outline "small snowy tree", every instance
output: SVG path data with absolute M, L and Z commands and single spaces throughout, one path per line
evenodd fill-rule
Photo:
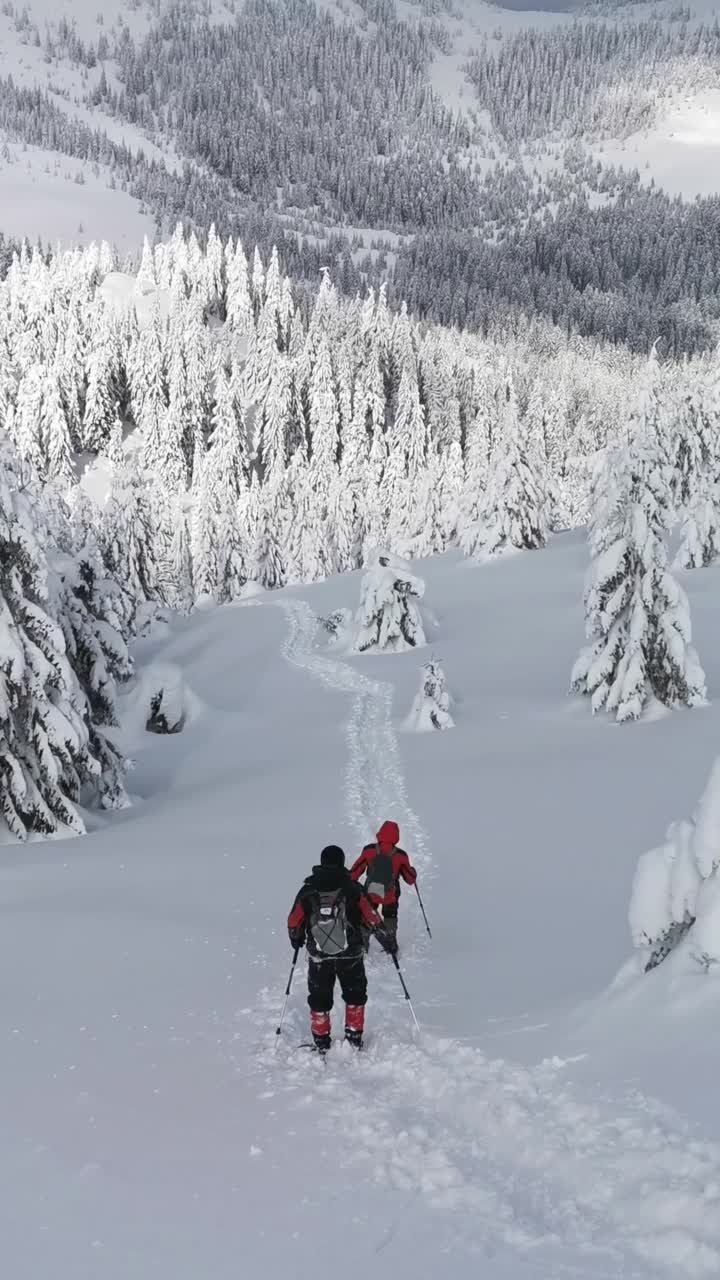
M 596 544 L 601 548 L 590 571 L 585 596 L 586 627 L 591 643 L 581 652 L 571 676 L 572 690 L 591 696 L 593 712 L 603 708 L 615 714 L 618 721 L 638 718 L 651 697 L 668 707 L 701 705 L 705 699 L 705 677 L 692 645 L 688 597 L 668 570 L 665 542 L 669 519 L 669 493 L 658 452 L 640 443 L 626 453 L 624 501 L 611 500 L 607 506 L 612 527 L 593 531 Z
M 386 552 L 377 552 L 362 580 L 360 605 L 356 615 L 356 630 L 353 648 L 356 652 L 401 652 L 425 644 L 425 636 L 418 602 L 424 594 L 424 582 L 412 572 L 406 562 Z
M 439 661 L 433 658 L 424 665 L 418 692 L 414 700 L 407 724 L 408 729 L 419 732 L 435 729 L 446 729 L 455 726 L 450 711 L 450 696 L 446 687 L 445 674 Z

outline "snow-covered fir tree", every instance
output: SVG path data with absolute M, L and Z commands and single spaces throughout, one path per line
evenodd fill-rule
M 473 553 L 488 556 L 515 549 L 537 549 L 545 544 L 548 532 L 546 489 L 543 479 L 533 472 L 524 445 L 513 383 L 508 377 L 502 390 L 501 411 L 502 432 L 493 449 L 487 485 L 479 511 L 479 536 Z
M 453 727 L 454 723 L 450 711 L 450 696 L 446 686 L 446 679 L 441 663 L 433 657 L 423 668 L 418 692 L 415 697 L 407 723 L 409 729 L 419 732 L 436 729 L 441 730 Z
M 702 382 L 697 391 L 685 397 L 674 415 L 676 425 L 675 474 L 676 503 L 681 523 L 681 541 L 675 564 L 684 569 L 708 567 L 720 557 L 720 494 L 718 487 L 720 464 L 717 438 L 718 420 L 709 410 L 709 406 L 703 394 L 707 387 Z
M 396 653 L 424 645 L 425 637 L 419 603 L 424 593 L 424 582 L 413 572 L 405 561 L 385 551 L 377 551 L 362 580 L 360 604 L 356 614 L 353 648 L 356 652 L 387 652 Z
M 608 506 L 610 525 L 594 537 L 598 550 L 589 575 L 585 596 L 586 629 L 590 643 L 581 653 L 571 674 L 572 689 L 590 696 L 593 712 L 605 709 L 621 721 L 638 718 L 652 698 L 667 707 L 700 705 L 705 699 L 705 677 L 692 644 L 689 606 L 685 593 L 668 569 L 666 540 L 671 518 L 670 495 L 662 457 L 655 440 L 641 439 L 625 451 L 622 475 L 622 495 Z
M 189 613 L 193 607 L 194 599 L 193 564 L 190 535 L 185 500 L 181 497 L 176 499 L 173 515 L 173 533 L 171 551 L 171 578 L 170 598 L 173 608 L 183 614 Z
M 13 454 L 5 444 L 0 452 L 0 747 L 0 812 L 12 835 L 22 840 L 32 833 L 51 834 L 62 829 L 81 834 L 85 828 L 78 804 L 89 804 L 100 789 L 104 803 L 119 803 L 122 786 L 122 761 L 102 732 L 93 725 L 88 697 L 73 667 L 61 624 L 53 614 L 53 605 L 62 605 L 62 590 L 53 597 L 49 585 L 50 574 L 43 546 L 45 530 L 37 524 L 40 496 L 36 492 L 31 503 L 27 482 L 20 477 Z M 76 589 L 70 589 L 80 614 L 62 615 L 62 622 L 79 647 L 99 644 L 98 620 Z M 96 692 L 101 712 L 110 705 L 82 652 L 76 657 L 85 672 L 88 690 Z M 107 671 L 107 649 L 102 649 L 101 660 Z
M 116 580 L 124 584 L 134 603 L 134 614 L 142 604 L 163 600 L 163 591 L 159 569 L 161 554 L 157 491 L 153 493 L 134 456 L 130 455 L 115 474 L 106 507 L 103 513 L 102 542 L 104 559 Z
M 117 393 L 115 383 L 117 363 L 116 335 L 109 312 L 100 305 L 95 305 L 90 332 L 90 344 L 86 360 L 87 368 L 87 387 L 84 404 L 84 412 L 81 427 L 81 443 L 84 450 L 101 451 L 116 415 Z

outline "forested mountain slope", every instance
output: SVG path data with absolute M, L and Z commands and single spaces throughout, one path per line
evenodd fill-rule
M 687 10 L 637 17 L 632 9 L 523 19 L 481 5 L 472 36 L 450 10 L 376 3 L 319 10 L 305 0 L 250 0 L 235 12 L 196 5 L 171 5 L 155 15 L 139 11 L 98 29 L 84 21 L 79 30 L 8 11 L 2 16 L 10 46 L 0 87 L 0 125 L 8 138 L 9 177 L 22 171 L 19 143 L 40 149 L 58 180 L 72 174 L 93 189 L 108 181 L 167 232 L 181 216 L 205 234 L 210 226 L 258 243 L 266 255 L 277 242 L 285 269 L 311 280 L 330 263 L 344 292 L 387 281 L 390 299 L 405 297 L 422 317 L 486 330 L 507 314 L 541 314 L 584 334 L 601 336 L 645 352 L 659 336 L 663 350 L 675 355 L 714 345 L 718 272 L 715 194 L 689 181 L 684 194 L 707 193 L 695 204 L 643 186 L 642 145 L 606 165 L 602 148 L 650 129 L 648 145 L 681 96 L 717 91 L 717 33 L 710 14 L 697 21 Z

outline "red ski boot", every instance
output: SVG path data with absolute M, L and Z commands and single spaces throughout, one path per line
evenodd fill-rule
M 324 1053 L 330 1049 L 331 1045 L 331 1022 L 329 1013 L 312 1011 L 311 1014 L 311 1027 L 314 1045 L 319 1052 Z
M 364 1024 L 364 1017 L 365 1011 L 364 1006 L 348 1005 L 346 1007 L 345 1032 L 345 1039 L 357 1049 L 362 1047 Z

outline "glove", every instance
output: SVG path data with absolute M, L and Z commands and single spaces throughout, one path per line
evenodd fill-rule
M 298 950 L 305 945 L 306 937 L 304 928 L 292 928 L 288 930 L 289 937 L 293 950 Z

